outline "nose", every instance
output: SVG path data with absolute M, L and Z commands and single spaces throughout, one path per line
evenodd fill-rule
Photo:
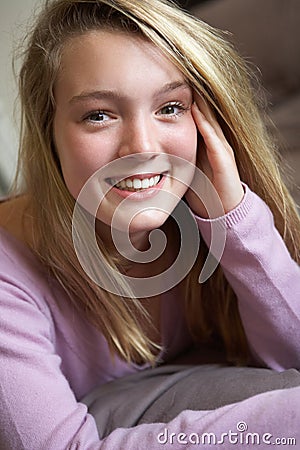
M 153 157 L 153 153 L 159 153 L 159 142 L 156 129 L 152 119 L 142 114 L 139 114 L 124 121 L 124 129 L 122 134 L 122 138 L 119 149 L 119 156 L 138 156 L 143 159 L 148 159 Z

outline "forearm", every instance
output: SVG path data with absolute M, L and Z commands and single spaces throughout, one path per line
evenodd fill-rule
M 300 368 L 300 351 L 299 347 L 300 329 L 300 268 L 291 257 L 282 239 L 274 225 L 272 215 L 270 211 L 263 201 L 247 188 L 244 199 L 238 207 L 226 216 L 226 242 L 223 254 L 220 261 L 226 277 L 236 294 L 238 299 L 239 309 L 249 344 L 255 356 L 264 364 L 277 370 L 293 367 Z M 201 233 L 208 244 L 210 240 L 210 220 L 197 218 Z

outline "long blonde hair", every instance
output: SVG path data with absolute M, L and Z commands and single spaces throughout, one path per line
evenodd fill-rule
M 125 293 L 124 300 L 100 288 L 87 276 L 79 263 L 73 247 L 72 234 L 72 216 L 74 201 L 64 183 L 53 140 L 53 119 L 55 111 L 54 86 L 60 66 L 60 60 L 64 43 L 73 37 L 97 29 L 121 30 L 130 33 L 137 33 L 155 44 L 183 74 L 193 88 L 204 96 L 217 115 L 227 139 L 234 150 L 241 179 L 267 203 L 273 212 L 276 225 L 294 259 L 299 262 L 300 224 L 294 203 L 281 179 L 273 145 L 266 132 L 259 110 L 246 65 L 219 31 L 184 12 L 170 2 L 163 0 L 54 0 L 46 2 L 28 38 L 20 74 L 20 94 L 22 109 L 22 123 L 18 173 L 22 173 L 33 212 L 35 239 L 33 249 L 44 264 L 68 293 L 71 302 L 103 333 L 112 351 L 128 361 L 154 361 L 154 345 L 143 333 L 137 318 L 143 309 L 120 278 L 116 276 L 115 284 L 120 285 Z M 207 250 L 202 247 L 197 263 L 183 282 L 186 298 L 186 318 L 194 338 L 204 342 L 214 339 L 220 340 L 225 350 L 228 360 L 237 363 L 246 363 L 248 355 L 248 346 L 240 319 L 235 295 L 225 278 L 220 267 L 203 286 L 196 281 Z M 117 264 L 102 248 L 103 255 L 115 268 Z

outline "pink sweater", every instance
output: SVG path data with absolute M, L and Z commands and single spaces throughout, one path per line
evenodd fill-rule
M 167 428 L 169 433 L 204 433 L 213 423 L 213 431 L 220 435 L 242 419 L 253 426 L 256 433 L 267 431 L 276 435 L 285 416 L 284 435 L 299 437 L 300 409 L 300 388 L 264 393 L 239 403 L 223 407 L 213 411 L 185 411 L 167 424 L 145 424 L 129 429 L 118 429 L 100 441 L 93 417 L 87 413 L 87 408 L 79 400 L 98 385 L 148 367 L 125 363 L 119 359 L 111 360 L 105 338 L 70 307 L 68 297 L 55 280 L 47 278 L 37 258 L 23 245 L 1 228 L 0 238 L 0 450 L 126 449 L 195 448 L 195 445 L 159 443 L 157 436 Z M 300 366 L 300 269 L 290 256 L 273 222 L 272 214 L 264 202 L 246 187 L 245 197 L 240 205 L 227 215 L 227 239 L 221 262 L 226 276 L 238 297 L 240 313 L 254 357 L 263 365 L 278 370 Z M 189 347 L 191 343 L 178 298 L 167 295 L 163 295 L 161 329 L 164 349 L 160 357 L 167 362 Z M 196 218 L 202 235 L 207 241 L 209 234 L 209 220 Z M 213 448 L 228 448 L 222 444 Z

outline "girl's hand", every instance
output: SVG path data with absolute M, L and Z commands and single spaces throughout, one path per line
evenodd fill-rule
M 200 141 L 198 145 L 197 156 L 197 165 L 210 180 L 221 201 L 223 208 L 223 214 L 228 212 L 235 208 L 241 201 L 244 195 L 244 190 L 239 175 L 235 160 L 234 153 L 227 141 L 220 126 L 206 102 L 200 96 L 196 94 L 194 103 L 192 107 L 192 112 L 194 120 L 200 134 Z M 198 197 L 191 188 L 187 191 L 186 198 L 190 207 L 196 215 L 206 218 L 213 218 L 214 212 L 214 205 L 209 204 L 215 201 L 208 188 L 208 183 L 205 182 L 203 177 L 199 178 L 197 170 L 191 186 L 200 196 L 204 203 Z M 205 207 L 205 206 L 208 206 L 209 214 Z

